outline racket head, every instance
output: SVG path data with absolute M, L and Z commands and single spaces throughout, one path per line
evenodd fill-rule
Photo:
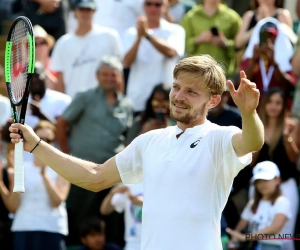
M 35 43 L 33 33 L 32 25 L 30 21 L 27 17 L 21 16 L 16 18 L 11 26 L 7 37 L 5 53 L 5 76 L 7 89 L 8 93 L 12 106 L 24 105 L 24 99 L 28 98 L 29 93 L 30 89 L 30 82 L 33 72 L 34 74 L 35 54 Z

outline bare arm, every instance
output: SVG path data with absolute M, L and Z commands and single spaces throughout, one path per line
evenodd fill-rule
M 251 20 L 253 16 L 253 11 L 249 11 L 245 13 L 242 19 L 242 25 L 235 38 L 235 44 L 237 48 L 243 48 L 249 41 L 253 31 L 253 27 L 251 30 L 248 30 L 249 25 Z
M 46 187 L 47 192 L 49 196 L 51 203 L 51 204 L 53 207 L 57 207 L 64 201 L 65 201 L 69 192 L 70 187 L 70 183 L 58 175 L 57 178 L 57 182 L 56 184 L 52 183 L 45 171 L 45 168 L 43 168 L 41 172 L 42 178 Z
M 138 49 L 142 38 L 139 36 L 138 36 L 133 46 L 132 47 L 127 53 L 124 58 L 124 66 L 127 68 L 129 68 L 135 60 L 137 55 Z
M 63 153 L 52 146 L 42 141 L 41 141 L 33 152 L 39 159 L 65 179 L 74 184 L 80 187 L 96 192 L 112 186 L 117 183 L 121 182 L 121 180 L 114 157 L 110 159 L 103 164 L 98 164 L 80 159 Z M 11 133 L 11 141 L 15 143 L 19 142 L 21 136 L 17 133 L 19 129 L 23 132 L 24 142 L 24 147 L 25 151 L 31 151 L 39 141 L 40 139 L 28 125 L 12 124 L 9 129 Z
M 170 45 L 167 42 L 160 38 L 155 36 L 151 36 L 149 40 L 154 47 L 161 53 L 165 56 L 170 58 L 176 56 L 177 54 L 176 50 Z
M 296 12 L 299 19 L 300 19 L 300 0 L 297 0 Z
M 113 189 L 107 194 L 107 195 L 102 202 L 101 206 L 100 207 L 100 213 L 103 215 L 108 215 L 112 213 L 115 209 L 113 205 L 111 205 L 111 200 L 114 194 Z
M 235 231 L 241 232 L 243 230 L 248 226 L 248 221 L 243 219 L 240 219 L 235 229 Z
M 262 123 L 256 111 L 258 105 L 259 97 L 259 92 L 256 88 L 255 83 L 250 82 L 246 77 L 245 72 L 241 71 L 241 82 L 237 91 L 235 90 L 232 82 L 228 82 L 228 86 L 230 90 L 230 93 L 235 103 L 241 112 L 242 120 L 242 131 L 236 134 L 232 138 L 232 143 L 235 151 L 238 157 L 246 155 L 248 153 L 260 150 L 264 142 L 264 128 Z
M 296 163 L 298 159 L 299 153 L 298 143 L 299 139 L 298 137 L 299 133 L 299 122 L 296 120 L 291 118 L 287 118 L 285 122 L 285 126 L 283 134 L 285 150 L 290 161 Z
M 57 72 L 57 85 L 56 83 L 55 88 L 54 90 L 64 93 L 65 93 L 65 87 L 63 77 L 63 73 L 61 72 Z
M 278 16 L 278 20 L 282 23 L 284 23 L 288 25 L 289 27 L 293 29 L 293 20 L 291 15 L 289 11 L 290 10 L 285 9 L 281 9 L 281 10 Z
M 69 128 L 69 125 L 67 121 L 61 116 L 59 117 L 58 117 L 56 126 L 58 142 L 60 147 L 61 151 L 65 153 L 69 153 L 68 143 L 68 139 L 67 132 Z

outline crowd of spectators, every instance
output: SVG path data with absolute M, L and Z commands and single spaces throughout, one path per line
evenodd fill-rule
M 222 214 L 221 235 L 224 249 L 254 249 L 255 245 L 239 242 L 241 233 L 254 232 L 277 226 L 274 233 L 300 234 L 299 192 L 300 188 L 300 163 L 299 159 L 300 137 L 300 58 L 298 14 L 300 19 L 300 0 L 144 0 L 0 0 L 0 38 L 4 41 L 10 24 L 19 15 L 27 16 L 31 20 L 35 37 L 36 53 L 35 71 L 32 81 L 26 121 L 44 141 L 54 145 L 64 152 L 93 162 L 102 163 L 121 151 L 136 137 L 151 130 L 173 126 L 177 123 L 169 117 L 169 93 L 173 83 L 173 68 L 181 58 L 195 55 L 208 54 L 224 65 L 227 78 L 238 87 L 240 70 L 244 70 L 248 79 L 255 83 L 260 92 L 260 102 L 257 110 L 265 128 L 265 144 L 259 152 L 254 153 L 252 163 L 241 171 L 234 180 L 232 191 Z M 10 143 L 7 120 L 10 116 L 10 103 L 5 89 L 4 72 L 0 63 L 0 250 L 77 250 L 81 249 L 100 250 L 140 250 L 143 196 L 143 184 L 129 185 L 120 185 L 98 192 L 92 192 L 70 184 L 29 153 L 25 153 L 25 194 L 12 193 L 14 170 L 14 149 Z M 230 96 L 229 91 L 225 91 L 218 106 L 210 110 L 207 119 L 219 125 L 242 127 L 241 116 Z M 274 187 L 274 194 L 264 211 L 259 209 L 262 202 L 263 192 L 256 176 L 259 166 L 276 180 L 269 185 Z M 277 241 L 271 249 L 293 250 L 300 249 L 299 241 Z M 270 210 L 275 211 L 271 221 L 264 218 Z M 276 212 L 284 217 L 279 224 Z M 259 210 L 260 218 L 255 217 L 255 208 Z M 257 223 L 256 229 L 250 228 L 251 223 Z M 5 48 L 0 46 L 0 53 L 4 53 Z

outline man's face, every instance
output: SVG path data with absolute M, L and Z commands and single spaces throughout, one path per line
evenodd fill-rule
M 93 20 L 93 18 L 95 11 L 91 9 L 87 8 L 75 8 L 74 11 L 75 17 L 77 18 L 79 26 L 81 24 L 86 24 L 84 25 L 91 24 L 92 24 Z
M 100 86 L 105 92 L 108 91 L 116 91 L 121 83 L 122 81 L 122 74 L 117 70 L 119 69 L 112 68 L 108 66 L 104 66 L 98 71 L 97 76 L 97 78 Z
M 219 95 L 212 95 L 198 82 L 194 79 L 191 79 L 188 75 L 184 75 L 180 74 L 176 80 L 174 81 L 172 89 L 170 93 L 170 116 L 175 120 L 180 123 L 193 126 L 198 125 L 201 121 L 205 120 L 206 114 L 207 116 L 208 109 L 213 107 L 217 105 L 220 99 Z
M 145 0 L 144 3 L 144 9 L 147 17 L 151 20 L 151 19 L 158 20 L 163 16 L 163 14 L 166 10 L 166 1 L 164 0 Z
M 81 238 L 82 243 L 86 245 L 91 250 L 102 250 L 104 248 L 105 240 L 105 235 L 103 233 L 97 232 L 91 232 L 86 236 Z

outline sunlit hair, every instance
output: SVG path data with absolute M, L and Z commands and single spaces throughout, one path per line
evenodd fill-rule
M 259 4 L 257 0 L 251 0 L 251 7 L 253 10 L 257 10 L 259 6 Z M 275 7 L 279 8 L 283 8 L 283 1 L 281 0 L 275 0 L 274 4 L 275 6 Z
M 174 70 L 173 75 L 174 79 L 176 79 L 184 74 L 188 75 L 190 79 L 193 79 L 204 87 L 213 95 L 217 94 L 220 95 L 226 90 L 226 79 L 224 66 L 216 61 L 211 56 L 207 55 L 203 55 L 199 56 L 194 56 L 185 58 L 179 61 Z
M 34 130 L 33 128 L 34 132 L 37 132 L 38 130 L 45 129 L 49 129 L 53 132 L 54 136 L 55 139 L 56 137 L 56 129 L 55 125 L 54 125 L 50 122 L 45 120 L 41 120 L 34 128 Z
M 254 183 L 255 187 L 254 192 L 254 201 L 251 207 L 251 211 L 254 213 L 258 212 L 257 211 L 258 205 L 261 199 L 262 199 L 262 195 L 258 190 L 256 186 L 256 183 Z M 280 190 L 280 185 L 279 183 L 276 187 L 276 188 L 269 198 L 270 201 L 272 205 L 274 204 L 278 197 L 282 195 L 281 188 Z
M 265 127 L 269 125 L 269 118 L 266 112 L 266 105 L 270 102 L 270 98 L 275 94 L 279 94 L 282 99 L 283 105 L 282 109 L 277 119 L 276 126 L 275 130 L 269 143 L 269 154 L 270 156 L 276 147 L 281 137 L 284 126 L 285 115 L 287 108 L 287 104 L 285 100 L 285 94 L 280 88 L 276 87 L 267 91 L 264 95 L 260 105 L 259 115 Z

